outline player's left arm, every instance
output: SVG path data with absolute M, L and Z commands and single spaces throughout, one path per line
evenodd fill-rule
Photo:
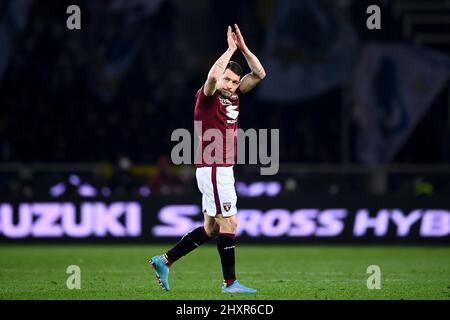
M 237 46 L 240 50 L 244 56 L 251 71 L 251 72 L 246 75 L 242 78 L 241 83 L 239 87 L 240 92 L 244 94 L 250 91 L 264 79 L 266 75 L 265 71 L 261 63 L 257 57 L 250 51 L 245 43 L 244 39 L 238 26 L 235 23 L 236 37 L 236 42 Z

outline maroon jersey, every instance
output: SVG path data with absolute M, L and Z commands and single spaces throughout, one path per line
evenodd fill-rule
M 195 131 L 199 139 L 199 144 L 197 152 L 196 163 L 196 167 L 213 166 L 231 166 L 235 164 L 237 149 L 237 135 L 239 108 L 239 96 L 235 94 L 229 98 L 222 96 L 218 90 L 210 97 L 205 96 L 203 85 L 197 92 L 195 97 L 196 101 L 194 113 Z M 216 142 L 219 133 L 221 141 Z M 219 145 L 221 148 L 214 148 Z M 223 151 L 215 152 L 221 149 Z

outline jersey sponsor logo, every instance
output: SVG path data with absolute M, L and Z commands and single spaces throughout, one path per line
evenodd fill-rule
M 235 105 L 230 105 L 226 107 L 226 114 L 229 118 L 233 120 L 237 120 L 239 113 L 239 111 L 235 110 L 239 107 Z

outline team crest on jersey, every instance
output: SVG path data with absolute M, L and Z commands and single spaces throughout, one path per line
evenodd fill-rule
M 223 205 L 223 207 L 227 213 L 231 208 L 231 202 L 224 202 Z

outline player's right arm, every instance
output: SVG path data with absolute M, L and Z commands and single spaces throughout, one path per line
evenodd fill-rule
M 225 53 L 223 53 L 221 57 L 216 61 L 209 71 L 207 79 L 205 83 L 203 91 L 206 96 L 212 96 L 215 92 L 216 88 L 216 84 L 218 80 L 225 70 L 225 69 L 234 53 L 237 49 L 236 40 L 236 34 L 232 30 L 230 26 L 228 27 L 227 36 L 228 48 Z

